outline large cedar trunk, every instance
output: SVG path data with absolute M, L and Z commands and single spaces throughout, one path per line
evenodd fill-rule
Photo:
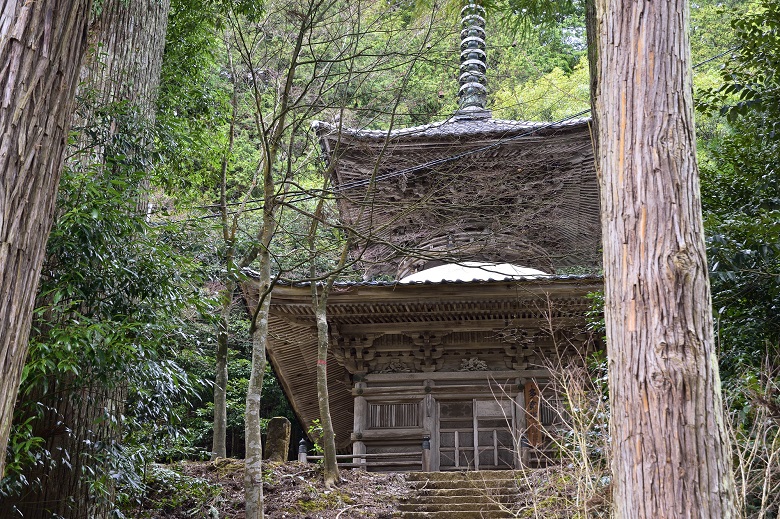
M 598 153 L 600 167 L 607 331 L 612 419 L 614 497 L 617 517 L 656 518 L 688 517 L 717 518 L 734 516 L 734 490 L 715 351 L 695 149 L 687 1 L 648 2 L 643 0 L 597 0 L 599 77 L 596 105 L 599 125 Z
M 113 448 L 121 439 L 121 429 L 117 423 L 124 411 L 124 402 L 127 390 L 124 373 L 90 373 L 90 366 L 81 366 L 81 377 L 66 376 L 51 380 L 46 387 L 34 388 L 29 398 L 44 403 L 43 419 L 35 423 L 35 433 L 45 440 L 45 449 L 51 454 L 53 464 L 36 467 L 34 473 L 26 474 L 28 481 L 41 481 L 41 485 L 32 485 L 15 504 L 26 519 L 47 518 L 56 515 L 66 517 L 107 517 L 113 508 L 112 499 L 113 483 L 107 479 L 98 495 L 94 481 L 108 473 Z M 90 46 L 82 68 L 77 96 L 82 99 L 79 112 L 71 115 L 74 130 L 104 125 L 102 135 L 123 131 L 115 121 L 100 121 L 94 116 L 101 109 L 116 102 L 126 102 L 142 125 L 151 126 L 153 122 L 169 5 L 169 0 L 148 0 L 142 1 L 108 0 L 103 3 L 99 16 L 90 23 L 88 39 Z M 79 131 L 74 148 L 80 151 L 68 166 L 72 168 L 102 166 L 106 150 L 98 143 L 92 142 L 87 131 Z M 146 210 L 145 188 L 139 189 L 138 210 Z M 111 175 L 113 171 L 103 170 L 102 174 Z
M 49 518 L 55 517 L 88 518 L 109 517 L 114 505 L 112 501 L 113 482 L 108 478 L 102 479 L 108 472 L 98 465 L 103 456 L 111 456 L 111 449 L 118 439 L 119 430 L 117 424 L 109 418 L 117 415 L 126 396 L 125 385 L 107 386 L 101 383 L 95 383 L 85 386 L 81 380 L 75 386 L 76 377 L 68 375 L 50 381 L 48 388 L 38 388 L 28 397 L 44 404 L 41 418 L 34 422 L 33 434 L 45 439 L 45 447 L 52 459 L 25 476 L 33 484 L 25 490 L 22 496 L 9 497 L 0 504 L 0 517 Z M 97 496 L 91 485 L 96 478 L 101 480 L 103 495 Z
M 0 374 L 0 475 L 4 472 L 5 454 L 16 395 L 26 354 L 35 293 L 53 216 L 58 184 L 64 156 L 79 68 L 87 43 L 86 24 L 91 6 L 90 0 L 40 0 L 36 2 L 3 0 L 0 9 L 0 91 L 4 93 L 0 105 L 0 233 Z
M 118 126 L 112 121 L 108 122 L 95 119 L 96 111 L 117 102 L 127 103 L 137 120 L 137 127 L 150 128 L 154 125 L 157 99 L 170 4 L 170 0 L 104 0 L 99 16 L 92 21 L 89 30 L 89 50 L 81 71 L 80 84 L 77 94 L 82 100 L 82 109 L 73 122 L 74 127 L 92 127 L 103 124 L 109 124 L 106 134 L 111 135 Z M 92 151 L 79 158 L 79 162 L 87 164 L 103 161 L 103 149 L 90 141 L 86 132 L 81 132 L 78 138 L 77 149 L 88 149 Z M 148 182 L 144 181 L 143 185 L 139 186 L 137 208 L 139 212 L 146 213 L 148 196 Z

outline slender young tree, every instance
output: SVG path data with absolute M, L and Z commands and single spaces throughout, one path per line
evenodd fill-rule
M 251 320 L 252 349 L 250 378 L 247 390 L 245 414 L 245 503 L 247 519 L 263 519 L 262 433 L 260 419 L 263 380 L 267 363 L 266 352 L 268 337 L 268 315 L 270 307 L 271 290 L 275 281 L 272 271 L 271 243 L 277 230 L 280 205 L 284 200 L 289 184 L 277 178 L 278 172 L 275 167 L 280 151 L 284 149 L 284 139 L 296 100 L 293 90 L 300 57 L 315 14 L 322 3 L 308 5 L 310 11 L 304 15 L 293 36 L 289 65 L 277 84 L 277 103 L 269 123 L 264 116 L 262 83 L 256 61 L 255 47 L 257 40 L 252 40 L 252 30 L 248 31 L 237 19 L 232 18 L 231 25 L 240 54 L 249 73 L 249 79 L 255 105 L 255 123 L 260 142 L 261 156 L 256 174 L 257 181 L 263 192 L 263 204 L 258 232 L 250 255 L 257 258 L 261 294 Z
M 327 375 L 327 366 L 330 343 L 330 333 L 327 317 L 327 305 L 329 295 L 338 276 L 344 268 L 349 258 L 350 240 L 343 240 L 340 255 L 334 269 L 327 273 L 323 283 L 316 282 L 318 276 L 317 267 L 318 249 L 317 245 L 318 231 L 323 218 L 325 198 L 320 198 L 313 214 L 307 239 L 310 257 L 309 261 L 312 304 L 314 312 L 317 331 L 317 385 L 318 405 L 320 413 L 320 423 L 322 427 L 322 441 L 324 454 L 323 463 L 323 477 L 326 488 L 331 488 L 341 480 L 336 457 L 335 435 L 330 410 L 330 405 Z M 329 183 L 327 177 L 324 182 L 323 193 L 327 190 Z
M 231 29 L 242 69 L 234 75 L 244 81 L 253 103 L 254 131 L 260 156 L 254 178 L 247 192 L 262 193 L 255 222 L 256 231 L 245 235 L 252 236 L 252 262 L 260 295 L 251 305 L 252 365 L 247 397 L 245 418 L 246 446 L 245 473 L 246 516 L 253 519 L 262 517 L 262 450 L 259 412 L 268 338 L 268 318 L 272 288 L 279 278 L 299 280 L 308 276 L 297 270 L 308 261 L 307 231 L 292 231 L 291 214 L 311 219 L 310 202 L 323 195 L 322 190 L 308 187 L 318 168 L 311 159 L 316 156 L 317 145 L 309 131 L 311 119 L 324 116 L 336 119 L 346 114 L 345 106 L 355 106 L 360 95 L 387 103 L 387 93 L 376 91 L 370 79 L 392 68 L 411 67 L 420 55 L 416 40 L 414 57 L 402 51 L 410 35 L 419 31 L 416 27 L 388 31 L 382 24 L 388 15 L 384 5 L 377 2 L 344 2 L 340 0 L 267 3 L 261 17 L 254 12 L 231 15 Z M 408 81 L 404 78 L 392 83 L 390 109 L 382 115 L 391 119 Z M 298 259 L 289 250 L 279 251 L 278 241 L 295 243 L 303 253 Z M 326 300 L 317 299 L 323 312 Z M 335 443 L 331 449 L 335 469 Z M 326 340 L 322 357 L 328 355 Z M 239 203 L 238 213 L 245 210 Z M 319 281 L 328 276 L 320 274 Z M 374 111 L 366 119 L 377 115 Z
M 601 193 L 607 330 L 615 511 L 618 518 L 735 517 L 734 487 L 715 348 L 708 275 L 704 244 L 694 128 L 687 1 L 597 0 L 598 32 L 596 36 L 599 71 L 595 103 L 598 120 L 598 150 Z
M 48 236 L 52 223 L 57 190 L 67 142 L 79 69 L 87 44 L 86 26 L 91 8 L 91 0 L 43 0 L 36 2 L 6 0 L 0 6 L 0 89 L 3 93 L 0 109 L 0 369 L 0 381 L 0 476 L 4 473 L 5 455 L 16 396 L 26 355 L 34 300 Z
M 228 168 L 234 145 L 238 105 L 235 69 L 230 51 L 229 38 L 225 38 L 229 67 L 233 80 L 231 102 L 232 111 L 228 133 L 228 143 L 221 161 L 219 188 L 219 206 L 223 240 L 225 247 L 223 258 L 226 269 L 225 285 L 220 294 L 220 317 L 218 322 L 214 393 L 214 412 L 211 460 L 227 456 L 226 440 L 227 432 L 227 403 L 229 320 L 237 284 L 236 279 L 237 272 L 235 259 L 236 253 L 236 244 L 240 211 L 230 217 L 227 198 Z M 246 267 L 255 258 L 247 256 L 241 264 Z

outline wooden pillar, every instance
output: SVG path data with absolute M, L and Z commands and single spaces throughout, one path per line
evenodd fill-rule
M 440 454 L 439 450 L 440 446 L 439 429 L 437 415 L 438 412 L 436 399 L 430 394 L 425 394 L 423 401 L 423 429 L 429 433 L 430 437 L 430 471 L 439 471 L 440 467 Z M 427 379 L 425 382 L 425 387 L 434 387 L 434 380 Z
M 473 428 L 473 439 L 472 443 L 473 451 L 473 470 L 478 471 L 479 469 L 479 454 L 478 427 L 478 408 L 476 400 L 472 399 L 472 406 Z
M 538 448 L 542 446 L 542 427 L 540 421 L 541 391 L 536 381 L 531 380 L 526 382 L 525 386 L 526 406 L 526 436 L 530 447 Z
M 354 455 L 361 455 L 366 453 L 365 443 L 362 440 L 364 432 L 366 428 L 366 420 L 368 412 L 368 404 L 364 396 L 356 396 L 354 400 L 353 438 L 354 438 L 352 446 Z M 365 467 L 365 458 L 353 458 L 353 463 L 360 463 L 363 469 Z M 365 386 L 365 383 L 356 383 L 356 387 Z
M 516 427 L 514 432 L 515 454 L 515 468 L 521 468 L 528 465 L 528 450 L 526 436 L 527 425 L 525 395 L 521 381 L 519 384 L 521 388 L 515 399 L 516 405 L 516 410 L 515 414 L 516 420 Z

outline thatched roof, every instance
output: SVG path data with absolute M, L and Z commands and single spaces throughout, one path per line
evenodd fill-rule
M 355 228 L 362 236 L 354 252 L 362 258 L 366 278 L 381 274 L 400 277 L 439 263 L 464 260 L 514 263 L 551 272 L 566 266 L 597 266 L 600 260 L 600 228 L 598 191 L 588 119 L 576 119 L 556 124 L 491 119 L 487 110 L 460 111 L 444 122 L 389 131 L 343 128 L 319 121 L 314 124 L 329 169 L 343 223 Z

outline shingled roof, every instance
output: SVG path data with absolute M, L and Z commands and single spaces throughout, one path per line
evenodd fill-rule
M 361 258 L 366 279 L 380 274 L 401 277 L 442 262 L 463 261 L 509 262 L 551 272 L 570 266 L 596 267 L 600 260 L 600 228 L 598 190 L 588 118 L 551 123 L 491 119 L 489 110 L 460 111 L 444 122 L 389 131 L 343 128 L 323 122 L 314 123 L 329 170 L 342 221 L 361 234 L 353 253 Z
M 553 132 L 569 128 L 587 127 L 591 120 L 590 118 L 575 118 L 558 122 L 536 122 L 496 119 L 490 118 L 490 112 L 486 110 L 478 111 L 460 111 L 443 121 L 417 126 L 391 130 L 377 130 L 353 128 L 340 128 L 336 125 L 320 121 L 313 121 L 312 127 L 320 138 L 324 145 L 329 141 L 333 142 L 332 137 L 340 134 L 343 141 L 347 136 L 360 140 L 393 141 L 438 138 L 472 138 L 480 136 L 498 138 L 510 138 L 530 132 L 537 133 Z

